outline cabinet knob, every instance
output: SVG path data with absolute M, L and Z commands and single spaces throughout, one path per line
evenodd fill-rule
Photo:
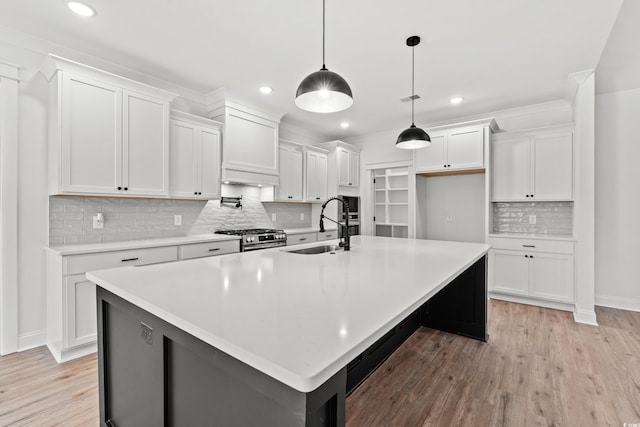
M 122 187 L 118 186 L 117 189 L 118 190 L 122 190 Z
M 320 200 L 320 197 L 317 197 L 314 199 L 319 200 Z
M 124 187 L 124 190 L 127 191 L 128 191 L 128 187 Z
M 529 198 L 530 197 L 527 193 L 526 197 Z
M 199 192 L 194 192 L 194 195 L 197 195 L 198 193 Z
M 529 197 L 533 198 L 535 196 L 533 194 Z
M 528 255 L 524 255 L 525 259 L 526 258 L 530 257 Z
M 529 255 L 529 258 L 534 258 L 533 255 Z

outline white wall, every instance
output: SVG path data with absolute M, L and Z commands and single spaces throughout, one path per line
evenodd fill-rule
M 485 174 L 480 174 L 448 176 L 434 177 L 417 177 L 421 185 L 417 185 L 417 199 L 424 202 L 416 206 L 422 210 L 417 213 L 418 221 L 422 220 L 424 235 L 426 239 L 485 243 Z
M 596 245 L 595 284 L 596 303 L 600 305 L 640 311 L 640 282 L 635 268 L 638 261 L 640 234 L 640 192 L 638 188 L 640 181 L 640 169 L 638 165 L 640 157 L 640 88 L 613 93 L 596 95 L 596 126 L 595 167 L 596 178 L 595 195 L 595 241 Z

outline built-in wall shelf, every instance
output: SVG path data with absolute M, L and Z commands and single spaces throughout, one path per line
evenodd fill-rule
M 374 172 L 374 176 L 375 200 L 374 204 L 375 218 L 375 231 L 377 236 L 396 237 L 408 238 L 408 234 L 409 202 L 408 197 L 409 193 L 408 186 L 408 168 L 396 168 L 394 169 L 379 169 Z

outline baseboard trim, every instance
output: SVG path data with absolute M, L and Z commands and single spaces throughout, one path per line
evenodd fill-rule
M 46 344 L 47 334 L 46 328 L 41 330 L 34 331 L 27 333 L 18 335 L 18 352 L 23 351 L 42 346 Z
M 580 323 L 596 326 L 598 326 L 596 315 L 595 311 L 583 310 L 576 309 L 574 312 L 574 318 L 575 322 Z
M 640 300 L 629 298 L 608 296 L 600 295 L 595 295 L 595 304 L 599 306 L 625 310 L 631 311 L 640 312 Z
M 574 305 L 570 304 L 549 301 L 534 299 L 526 297 L 511 295 L 503 294 L 492 291 L 488 293 L 489 298 L 498 300 L 502 300 L 512 302 L 523 304 L 536 306 L 553 309 L 572 312 L 575 310 Z

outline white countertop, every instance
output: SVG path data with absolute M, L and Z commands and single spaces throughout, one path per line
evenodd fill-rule
M 491 246 L 485 244 L 358 236 L 353 236 L 351 251 L 313 255 L 292 254 L 285 251 L 320 245 L 315 243 L 286 248 L 278 248 L 139 267 L 129 267 L 89 272 L 86 277 L 104 288 L 251 366 L 301 392 L 313 391 L 486 253 Z
M 194 235 L 163 238 L 134 240 L 104 243 L 87 244 L 83 244 L 63 246 L 52 246 L 45 248 L 56 254 L 65 256 L 72 255 L 124 250 L 167 246 L 189 244 L 209 242 L 214 241 L 239 240 L 241 236 L 221 235 L 212 233 L 210 234 Z

